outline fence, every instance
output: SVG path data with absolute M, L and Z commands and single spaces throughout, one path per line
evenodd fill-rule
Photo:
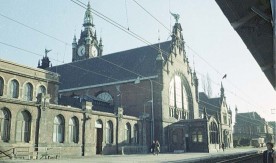
M 54 158 L 57 159 L 61 157 L 61 152 L 62 148 L 60 147 L 8 147 L 10 148 L 6 148 L 0 149 L 0 159 L 8 159 L 6 158 L 13 159 L 50 159 Z

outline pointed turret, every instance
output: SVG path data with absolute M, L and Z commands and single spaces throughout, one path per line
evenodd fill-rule
M 224 98 L 225 96 L 224 92 L 224 88 L 222 83 L 221 81 L 221 85 L 220 92 L 221 98 Z
M 194 67 L 193 77 L 193 81 L 195 86 L 196 98 L 196 100 L 199 101 L 199 100 L 198 93 L 199 95 L 198 86 L 198 80 L 195 69 Z
M 77 56 L 75 55 L 77 52 L 77 46 L 76 35 L 74 35 L 72 45 L 72 61 L 73 61 L 77 60 Z
M 202 108 L 205 110 L 203 110 L 204 114 L 204 119 L 208 120 L 208 115 L 207 114 L 206 107 Z
M 73 40 L 72 44 L 72 48 L 76 48 L 77 45 L 76 36 L 75 34 Z
M 159 44 L 157 52 L 157 55 L 155 61 L 155 70 L 158 75 L 158 81 L 159 83 L 163 83 L 163 72 L 164 60 L 162 52 L 160 45 L 160 38 L 158 38 Z
M 97 55 L 102 56 L 103 50 L 102 38 L 100 36 L 99 47 L 99 54 Z
M 97 41 L 97 36 L 96 31 L 95 29 L 94 37 Z
M 220 119 L 219 112 L 216 112 L 216 118 L 218 123 L 220 123 Z
M 158 55 L 157 54 L 156 61 L 162 61 L 163 63 L 164 60 L 160 46 L 160 42 L 159 44 Z

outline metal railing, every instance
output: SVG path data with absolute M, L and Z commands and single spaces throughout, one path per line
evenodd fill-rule
M 11 159 L 12 159 L 12 154 L 13 148 L 5 150 L 0 150 L 0 159 L 6 158 L 7 157 Z
M 14 159 L 19 159 L 17 158 L 24 159 L 49 159 L 54 158 L 56 159 L 61 158 L 61 153 L 62 147 L 8 147 L 10 148 L 2 149 L 0 151 L 0 159 L 7 159 L 5 158 Z

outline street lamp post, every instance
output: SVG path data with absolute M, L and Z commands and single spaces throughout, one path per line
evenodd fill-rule
M 151 126 L 152 132 L 152 138 L 151 141 L 152 139 L 151 143 L 154 139 L 154 125 L 155 127 L 154 123 L 155 125 L 154 121 L 154 117 L 153 102 L 154 102 L 153 99 L 153 86 L 152 81 L 153 80 L 149 79 L 151 88 L 151 105 L 152 119 L 151 118 L 152 124 L 152 128 Z
M 155 121 L 154 123 L 155 119 L 154 121 L 154 116 L 153 101 L 154 103 L 153 98 L 153 84 L 151 79 L 147 79 L 150 81 L 151 97 L 151 100 L 146 102 L 151 102 L 151 116 L 152 114 L 151 121 L 151 143 L 154 139 L 154 127 Z M 140 82 L 140 77 L 136 77 L 138 78 L 134 81 L 134 84 L 139 84 Z

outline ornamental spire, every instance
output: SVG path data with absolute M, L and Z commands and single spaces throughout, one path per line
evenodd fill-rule
M 225 97 L 224 96 L 224 88 L 222 83 L 221 81 L 221 86 L 220 90 L 221 94 L 221 98 Z
M 90 3 L 89 1 L 87 7 L 84 17 L 84 21 L 83 26 L 85 27 L 90 26 L 94 26 L 93 23 L 92 10 L 90 4 Z

